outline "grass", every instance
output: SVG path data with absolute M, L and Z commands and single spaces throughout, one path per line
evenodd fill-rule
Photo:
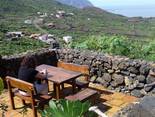
M 6 40 L 0 41 L 0 55 L 4 56 L 5 55 L 13 55 L 23 53 L 23 52 L 34 51 L 38 49 L 48 47 L 48 45 L 40 41 L 36 40 L 34 40 L 26 38 L 21 38 L 18 40 L 14 41 L 10 41 Z

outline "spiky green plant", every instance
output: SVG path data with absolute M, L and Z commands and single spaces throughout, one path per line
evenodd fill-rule
M 90 106 L 91 106 L 89 102 L 85 102 L 83 103 L 79 101 L 72 101 L 61 99 L 63 100 L 51 100 L 49 103 L 49 107 L 48 107 L 41 112 L 42 117 L 94 117 L 94 113 L 91 112 L 90 114 L 90 111 L 88 116 L 88 113 L 87 113 Z

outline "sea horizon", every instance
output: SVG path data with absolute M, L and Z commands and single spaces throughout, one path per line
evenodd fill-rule
M 155 17 L 155 7 L 150 5 L 151 6 L 108 6 L 100 7 L 103 9 L 108 11 L 109 12 L 125 16 L 130 17 L 147 17 L 145 18 L 151 17 Z

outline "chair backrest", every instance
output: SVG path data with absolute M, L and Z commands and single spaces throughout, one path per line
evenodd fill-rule
M 8 85 L 8 89 L 9 87 L 11 91 L 12 88 L 18 88 L 20 90 L 27 92 L 29 94 L 31 94 L 35 92 L 35 88 L 34 88 L 33 84 L 27 82 L 13 77 L 7 76 L 6 79 Z
M 80 65 L 72 63 L 67 63 L 62 61 L 58 61 L 57 66 L 58 67 L 59 67 L 69 70 L 80 72 L 84 74 L 85 75 L 89 75 L 89 66 L 87 65 Z

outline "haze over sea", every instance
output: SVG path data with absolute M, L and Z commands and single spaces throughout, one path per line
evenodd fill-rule
M 146 17 L 155 17 L 155 0 L 88 0 L 95 6 L 101 8 L 110 12 L 126 16 L 131 17 L 139 17 L 137 16 Z
M 107 6 L 102 9 L 104 9 L 110 12 L 117 14 L 119 14 L 130 17 L 139 17 L 137 16 L 146 17 L 155 17 L 155 6 L 109 6 L 109 7 Z

